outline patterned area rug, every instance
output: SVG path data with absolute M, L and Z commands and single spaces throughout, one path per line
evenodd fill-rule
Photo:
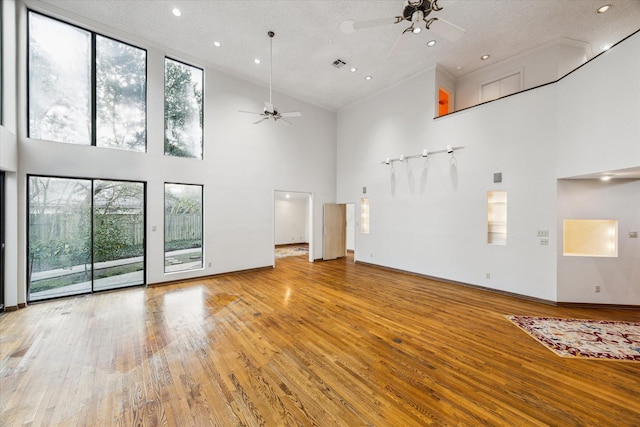
M 276 247 L 275 252 L 275 258 L 281 258 L 293 256 L 308 255 L 308 248 L 305 246 L 283 246 L 281 247 Z
M 590 320 L 512 316 L 505 316 L 515 324 L 561 357 L 569 357 L 590 358 L 610 360 L 640 361 L 640 323 L 630 322 L 598 321 Z

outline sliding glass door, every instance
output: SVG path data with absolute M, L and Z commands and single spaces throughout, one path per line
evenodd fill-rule
M 28 267 L 29 300 L 32 301 L 142 284 L 144 283 L 144 223 L 145 183 L 29 176 Z
M 93 222 L 94 290 L 103 290 L 144 284 L 144 184 L 137 182 L 124 182 L 97 180 L 94 182 L 93 199 Z

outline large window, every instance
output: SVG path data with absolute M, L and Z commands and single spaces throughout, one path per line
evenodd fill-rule
M 108 38 L 96 35 L 96 94 L 97 106 L 96 127 L 97 139 L 96 144 L 103 147 L 124 149 L 136 151 L 145 151 L 146 141 L 146 51 Z
M 203 266 L 202 235 L 203 187 L 199 185 L 189 185 L 166 183 L 165 188 L 165 222 L 164 226 L 165 232 L 165 273 L 202 268 Z
M 32 138 L 79 144 L 91 144 L 91 33 L 81 29 L 32 12 L 29 15 L 29 136 Z
M 29 12 L 29 137 L 54 141 L 139 151 L 146 151 L 146 51 L 96 34 L 34 12 Z
M 171 156 L 203 159 L 203 70 L 177 61 L 165 58 L 165 99 L 164 103 L 165 125 L 165 155 Z
M 144 283 L 144 223 L 145 183 L 31 176 L 28 180 L 29 207 L 28 228 L 28 262 L 27 269 L 30 301 L 136 285 Z

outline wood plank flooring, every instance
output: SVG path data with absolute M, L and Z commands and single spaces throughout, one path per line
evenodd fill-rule
M 277 260 L 276 269 L 233 274 L 165 286 L 124 290 L 35 304 L 0 317 L 0 425 L 5 426 L 416 426 L 640 426 L 640 363 L 567 359 L 555 355 L 503 318 L 506 314 L 640 321 L 638 310 L 558 308 L 355 263 L 347 259 L 309 264 L 303 256 Z

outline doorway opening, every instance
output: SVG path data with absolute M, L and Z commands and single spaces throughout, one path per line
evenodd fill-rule
M 294 191 L 274 190 L 274 269 L 275 267 L 275 260 L 282 257 L 307 255 L 308 261 L 314 262 L 313 235 L 313 193 Z

